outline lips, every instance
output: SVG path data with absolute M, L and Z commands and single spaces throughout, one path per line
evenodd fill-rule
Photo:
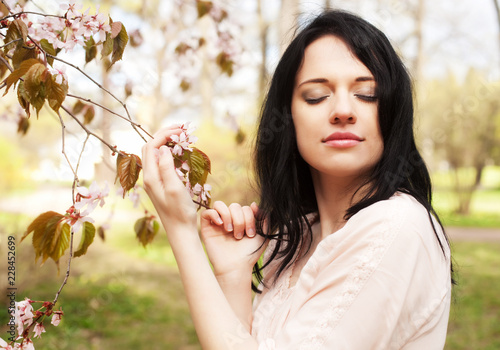
M 326 137 L 322 142 L 329 146 L 336 148 L 346 148 L 353 147 L 357 145 L 364 140 L 364 139 L 352 133 L 348 132 L 336 132 Z

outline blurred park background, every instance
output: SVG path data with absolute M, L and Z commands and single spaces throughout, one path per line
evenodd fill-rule
M 500 349 L 500 14 L 497 0 L 309 0 L 222 0 L 215 2 L 227 10 L 228 18 L 226 25 L 235 38 L 231 67 L 211 58 L 209 52 L 200 52 L 201 59 L 181 63 L 174 50 L 179 42 L 204 33 L 210 25 L 207 20 L 197 18 L 197 1 L 155 0 L 97 0 L 82 2 L 85 7 L 97 7 L 124 23 L 135 45 L 126 49 L 123 59 L 109 72 L 93 61 L 84 68 L 98 81 L 125 100 L 133 118 L 151 132 L 169 124 L 190 121 L 197 126 L 198 147 L 208 154 L 212 163 L 213 199 L 247 204 L 257 199 L 252 185 L 251 151 L 260 105 L 270 76 L 293 30 L 326 7 L 345 9 L 363 16 L 385 32 L 403 57 L 415 81 L 418 143 L 432 172 L 435 192 L 434 204 L 450 235 L 459 284 L 455 287 L 446 349 Z M 95 211 L 96 225 L 105 227 L 105 239 L 96 238 L 87 255 L 73 260 L 70 279 L 59 300 L 65 315 L 58 329 L 46 324 L 47 332 L 35 343 L 36 349 L 199 349 L 174 260 L 164 234 L 160 232 L 150 246 L 143 248 L 135 238 L 133 223 L 152 207 L 138 189 L 142 207 L 136 208 L 113 188 L 105 206 Z M 47 108 L 41 111 L 39 119 L 32 115 L 26 135 L 18 133 L 21 117 L 15 94 L 0 97 L 0 287 L 0 337 L 6 339 L 8 298 L 3 294 L 7 280 L 7 236 L 17 237 L 16 274 L 17 299 L 52 300 L 63 279 L 67 259 L 61 260 L 61 274 L 51 260 L 41 267 L 34 263 L 34 253 L 29 241 L 19 242 L 29 223 L 41 212 L 52 210 L 62 213 L 72 204 L 71 189 L 73 175 L 61 152 L 61 127 L 58 117 Z M 114 181 L 114 157 L 92 137 L 87 143 L 78 174 L 82 183 Z M 121 149 L 139 155 L 142 141 L 124 121 L 98 110 L 89 127 Z M 122 107 L 68 68 L 70 90 L 116 109 Z M 79 126 L 67 120 L 65 151 L 71 161 L 76 161 L 86 136 Z M 58 10 L 58 1 L 29 1 L 34 8 L 48 12 Z M 83 67 L 84 61 L 73 55 L 71 61 Z

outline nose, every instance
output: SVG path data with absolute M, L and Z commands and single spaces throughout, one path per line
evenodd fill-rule
M 351 98 L 347 92 L 338 91 L 334 96 L 332 109 L 330 117 L 330 123 L 335 124 L 354 124 L 357 119 L 354 112 Z

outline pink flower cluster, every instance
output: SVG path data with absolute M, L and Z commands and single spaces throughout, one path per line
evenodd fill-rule
M 77 45 L 83 46 L 87 40 L 98 35 L 99 40 L 102 42 L 106 39 L 106 34 L 110 32 L 111 28 L 107 21 L 108 19 L 106 15 L 97 11 L 94 15 L 89 15 L 90 9 L 81 12 L 82 4 L 77 4 L 74 0 L 60 4 L 61 10 L 65 12 L 64 16 L 59 17 L 51 16 L 41 16 L 36 23 L 28 22 L 29 34 L 32 39 L 39 41 L 45 39 L 52 44 L 55 49 L 64 49 L 69 52 Z
M 102 208 L 105 203 L 104 198 L 109 195 L 109 186 L 107 182 L 102 190 L 97 184 L 95 180 L 88 188 L 81 186 L 76 188 L 77 192 L 75 204 L 71 208 L 67 210 L 68 216 L 67 221 L 72 227 L 73 232 L 76 232 L 80 230 L 84 222 L 94 222 L 92 218 L 89 217 L 90 213 L 99 205 Z
M 0 338 L 0 350 L 34 350 L 34 346 L 32 341 L 29 336 L 29 328 L 33 326 L 34 337 L 41 337 L 41 334 L 46 332 L 42 322 L 37 322 L 41 317 L 45 317 L 47 315 L 52 315 L 51 325 L 58 326 L 60 322 L 63 311 L 52 311 L 53 304 L 49 302 L 44 302 L 42 308 L 46 308 L 45 313 L 39 310 L 35 311 L 33 309 L 33 301 L 26 297 L 25 300 L 20 302 L 15 302 L 15 308 L 12 314 L 14 318 L 18 336 L 17 338 L 9 343 Z
M 187 161 L 182 161 L 180 166 L 175 168 L 179 177 L 192 197 L 196 196 L 200 199 L 201 203 L 206 203 L 211 196 L 210 193 L 211 189 L 211 185 L 207 184 L 202 185 L 197 183 L 193 186 L 189 180 L 189 172 L 191 170 Z M 183 131 L 178 135 L 171 135 L 171 143 L 172 153 L 180 158 L 182 157 L 185 151 L 192 152 L 191 144 L 197 141 L 197 137 L 190 134 L 196 129 L 191 127 L 189 122 L 179 126 Z

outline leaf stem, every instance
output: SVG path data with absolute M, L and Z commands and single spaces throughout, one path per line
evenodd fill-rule
M 20 41 L 24 40 L 21 38 L 17 38 L 19 39 L 15 39 L 9 42 L 8 43 L 1 46 L 0 45 L 0 49 L 8 46 L 13 43 L 18 42 L 16 41 Z

